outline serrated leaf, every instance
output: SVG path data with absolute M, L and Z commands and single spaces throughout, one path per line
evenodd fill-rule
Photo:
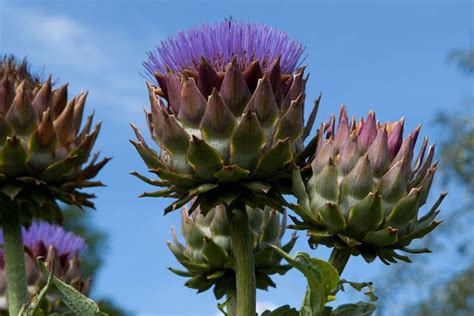
M 374 287 L 372 282 L 352 282 L 344 279 L 342 280 L 341 281 L 341 286 L 345 284 L 349 285 L 354 289 L 359 292 L 361 292 L 365 289 L 367 290 L 362 293 L 365 295 L 370 298 L 371 301 L 374 302 L 378 300 L 378 298 L 375 294 L 375 287 Z
M 30 302 L 23 306 L 19 313 L 19 315 L 24 316 L 41 316 L 45 315 L 44 311 L 39 307 L 46 296 L 52 285 L 53 275 L 54 274 L 50 274 L 47 280 L 47 281 L 46 285 L 42 288 L 40 292 L 34 296 Z
M 262 316 L 298 316 L 299 314 L 297 310 L 288 305 L 284 305 L 272 311 L 268 310 L 264 311 L 261 315 Z
M 337 307 L 336 309 L 332 310 L 331 315 L 334 316 L 370 316 L 374 312 L 376 308 L 376 304 L 361 302 L 359 302 L 355 304 L 344 304 Z
M 268 245 L 280 254 L 291 265 L 303 273 L 307 279 L 308 285 L 300 315 L 319 315 L 323 310 L 326 303 L 332 299 L 331 293 L 335 291 L 339 282 L 339 275 L 336 269 L 332 265 L 325 261 L 311 257 L 307 254 L 303 252 L 299 252 L 293 257 L 276 246 Z
M 39 269 L 44 276 L 51 279 L 52 284 L 56 290 L 56 293 L 62 302 L 74 313 L 79 316 L 98 316 L 107 315 L 107 314 L 100 312 L 98 305 L 92 300 L 81 293 L 71 286 L 65 283 L 61 280 L 50 273 L 46 267 L 43 261 L 37 259 L 37 264 Z

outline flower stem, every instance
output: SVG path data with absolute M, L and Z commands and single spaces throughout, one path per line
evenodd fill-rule
M 226 311 L 228 316 L 236 316 L 236 309 L 237 305 L 236 296 L 236 292 L 235 288 L 228 288 L 227 293 L 226 291 L 227 300 Z
M 235 259 L 236 287 L 236 307 L 235 316 L 256 316 L 256 282 L 254 257 L 247 212 L 244 207 L 237 209 L 227 209 L 227 215 L 229 224 L 232 248 Z
M 349 260 L 351 254 L 350 249 L 345 248 L 341 249 L 334 248 L 330 256 L 329 261 L 337 270 L 339 273 L 339 275 L 341 275 L 346 265 Z
M 9 308 L 9 314 L 13 316 L 18 314 L 23 304 L 27 302 L 27 288 L 26 273 L 24 251 L 22 236 L 20 214 L 16 209 L 9 213 L 8 220 L 3 222 L 4 250 L 6 274 L 8 302 Z

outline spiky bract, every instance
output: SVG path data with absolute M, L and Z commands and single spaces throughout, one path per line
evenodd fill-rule
M 230 289 L 235 289 L 234 259 L 225 207 L 221 205 L 209 211 L 206 216 L 200 212 L 198 208 L 191 216 L 187 216 L 187 210 L 182 209 L 182 233 L 186 242 L 182 244 L 179 240 L 173 227 L 173 242 L 168 242 L 169 247 L 178 261 L 185 267 L 185 271 L 169 268 L 175 273 L 181 276 L 191 278 L 185 283 L 188 287 L 196 289 L 200 292 L 205 291 L 214 286 L 214 294 L 219 299 Z M 280 247 L 287 252 L 291 250 L 297 237 L 293 235 L 289 242 L 282 246 L 281 242 L 285 231 L 286 221 L 286 213 L 282 218 L 278 212 L 268 208 L 264 210 L 247 208 L 248 213 L 255 259 L 256 278 L 257 288 L 265 289 L 276 286 L 269 276 L 276 273 L 283 275 L 290 267 L 279 262 L 283 258 L 266 245 L 270 244 Z
M 419 131 L 419 127 L 403 140 L 403 119 L 397 122 L 382 124 L 376 121 L 375 114 L 371 112 L 366 120 L 349 122 L 345 108 L 342 107 L 337 130 L 333 116 L 328 126 L 323 125 L 319 132 L 317 149 L 313 160 L 306 170 L 312 169 L 309 176 L 303 173 L 303 178 L 298 170 L 294 171 L 294 190 L 300 204 L 294 206 L 295 212 L 302 217 L 302 221 L 295 219 L 294 228 L 308 231 L 309 241 L 312 245 L 322 244 L 337 248 L 350 248 L 354 255 L 361 254 L 367 262 L 372 262 L 377 256 L 385 263 L 394 262 L 398 260 L 409 261 L 408 257 L 395 253 L 398 249 L 412 253 L 427 252 L 427 249 L 411 249 L 407 248 L 413 239 L 422 238 L 441 223 L 434 220 L 438 213 L 437 207 L 443 198 L 443 194 L 428 213 L 421 217 L 418 210 L 426 203 L 436 169 L 436 163 L 432 164 L 434 152 L 434 146 L 427 148 L 429 141 L 425 138 L 415 163 L 412 165 L 415 144 Z
M 161 148 L 161 152 L 157 153 L 147 145 L 143 137 L 133 125 L 138 141 L 132 142 L 151 171 L 161 177 L 159 182 L 134 173 L 144 181 L 165 188 L 157 192 L 143 194 L 147 196 L 175 197 L 176 201 L 164 211 L 169 212 L 182 206 L 193 198 L 197 197 L 191 209 L 200 204 L 202 213 L 221 203 L 228 205 L 234 202 L 259 207 L 267 205 L 282 210 L 284 202 L 280 194 L 291 191 L 291 173 L 295 160 L 304 160 L 303 143 L 312 127 L 317 109 L 317 102 L 305 128 L 304 123 L 304 104 L 306 79 L 302 68 L 291 75 L 281 74 L 279 58 L 266 72 L 262 71 L 259 61 L 254 61 L 242 71 L 235 57 L 223 73 L 219 73 L 203 58 L 200 63 L 198 71 L 191 70 L 180 73 L 169 72 L 165 74 L 155 73 L 159 86 L 148 85 L 152 112 L 146 114 L 149 128 L 153 139 Z

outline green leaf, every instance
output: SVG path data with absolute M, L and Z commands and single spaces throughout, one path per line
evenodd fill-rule
M 365 295 L 370 298 L 371 301 L 374 302 L 378 300 L 378 298 L 375 294 L 375 287 L 374 287 L 372 282 L 353 282 L 343 279 L 340 281 L 342 287 L 345 283 L 349 285 L 354 289 L 359 292 L 361 292 L 365 289 L 364 295 Z
M 22 316 L 41 316 L 45 315 L 44 311 L 39 307 L 50 289 L 52 285 L 53 275 L 54 274 L 50 274 L 47 280 L 47 281 L 46 285 L 42 288 L 40 292 L 33 297 L 32 300 L 22 307 L 19 314 Z
M 227 300 L 222 303 L 218 303 L 217 306 L 218 310 L 225 316 L 229 315 L 228 314 L 226 311 L 227 306 L 229 303 L 231 299 L 230 296 Z
M 339 281 L 339 276 L 337 270 L 332 265 L 325 261 L 311 257 L 307 254 L 303 252 L 299 252 L 293 257 L 276 246 L 268 245 L 280 254 L 291 265 L 303 273 L 308 281 L 308 286 L 303 305 L 301 310 L 300 315 L 320 315 L 322 312 L 326 303 L 333 299 L 331 295 L 337 288 Z
M 43 261 L 37 259 L 37 264 L 39 269 L 43 275 L 49 279 L 51 278 L 51 282 L 55 289 L 58 296 L 63 303 L 74 313 L 79 316 L 104 316 L 108 314 L 100 312 L 98 305 L 94 301 L 87 297 L 82 294 L 71 286 L 65 283 L 61 280 L 50 273 L 46 267 Z
M 372 315 L 376 308 L 376 304 L 361 302 L 359 302 L 355 304 L 344 304 L 337 307 L 336 309 L 332 310 L 331 315 L 334 316 L 367 316 Z
M 261 315 L 262 316 L 297 316 L 299 315 L 298 311 L 294 308 L 292 308 L 288 305 L 284 305 L 272 311 L 268 310 L 264 311 Z

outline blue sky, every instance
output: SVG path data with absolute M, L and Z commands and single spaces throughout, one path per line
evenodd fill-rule
M 127 123 L 134 122 L 146 132 L 142 108 L 148 106 L 145 84 L 140 74 L 143 70 L 141 64 L 148 50 L 165 37 L 195 24 L 220 20 L 226 17 L 265 23 L 286 31 L 306 46 L 306 63 L 311 74 L 308 86 L 308 100 L 312 100 L 322 91 L 323 97 L 317 121 L 328 120 L 330 113 L 338 113 L 340 104 L 346 104 L 351 115 L 361 116 L 374 108 L 380 121 L 397 120 L 404 115 L 408 129 L 423 123 L 422 136 L 430 135 L 429 125 L 437 111 L 451 111 L 467 96 L 472 95 L 472 83 L 446 63 L 446 55 L 451 49 L 470 45 L 473 28 L 473 2 L 445 1 L 402 1 L 398 3 L 386 1 L 333 2 L 221 1 L 217 2 L 137 1 L 132 3 L 107 1 L 44 1 L 39 2 L 0 1 L 0 53 L 13 53 L 18 56 L 27 56 L 35 68 L 44 67 L 46 74 L 52 73 L 61 82 L 69 82 L 71 91 L 89 90 L 87 109 L 96 111 L 96 117 L 105 122 L 96 147 L 114 159 L 99 176 L 109 187 L 97 190 L 96 211 L 93 222 L 110 235 L 110 247 L 106 254 L 106 263 L 96 281 L 96 294 L 109 296 L 138 315 L 214 315 L 216 306 L 212 292 L 198 295 L 183 286 L 183 280 L 167 271 L 166 266 L 178 266 L 166 245 L 172 225 L 179 226 L 179 213 L 163 216 L 162 209 L 169 201 L 157 199 L 137 199 L 138 194 L 150 188 L 128 174 L 132 170 L 146 170 L 128 140 L 133 135 Z M 288 303 L 299 307 L 304 291 L 304 279 L 294 271 L 276 280 L 279 289 L 259 293 L 259 305 L 274 306 Z M 375 280 L 388 268 L 379 263 L 367 265 L 357 258 L 350 262 L 345 277 L 355 281 Z M 295 248 L 309 251 L 303 235 Z M 327 258 L 327 249 L 317 249 L 312 255 Z

